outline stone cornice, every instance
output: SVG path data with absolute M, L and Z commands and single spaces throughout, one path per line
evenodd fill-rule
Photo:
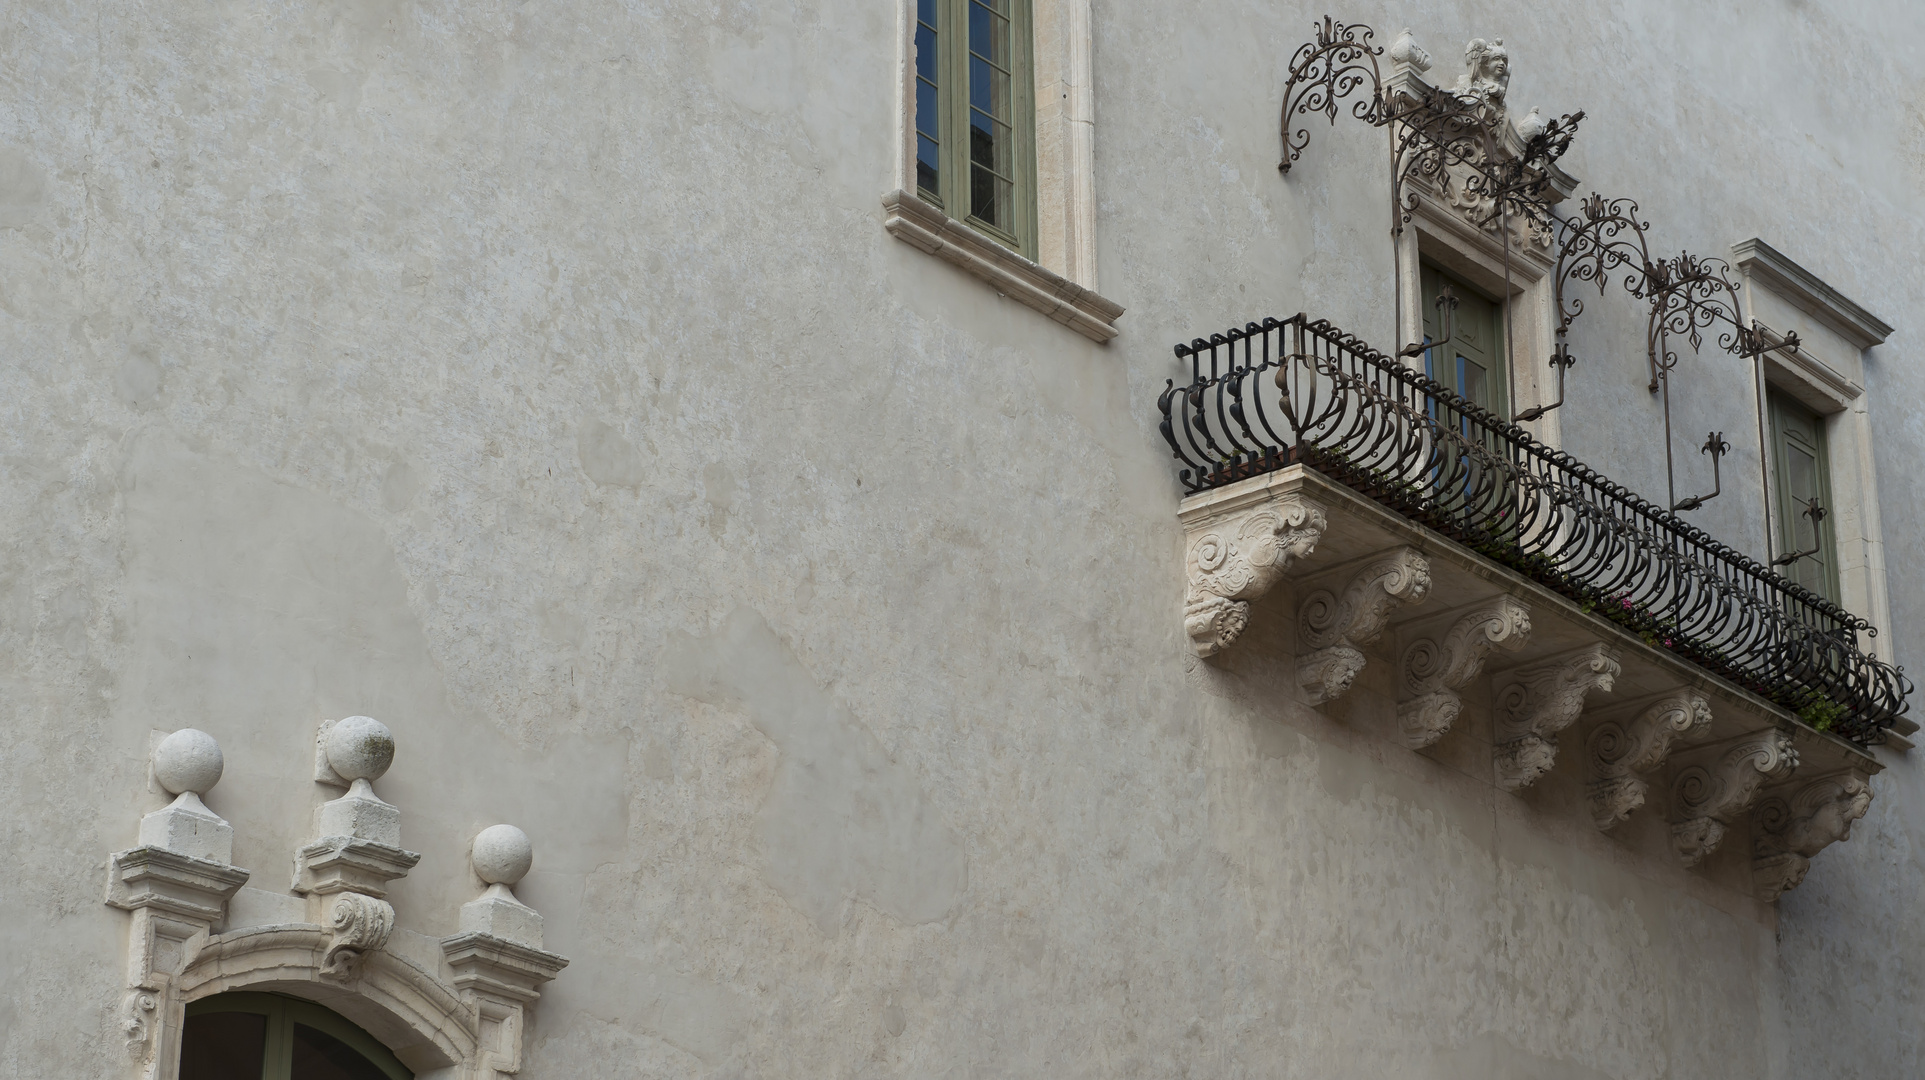
M 895 190 L 883 196 L 884 226 L 892 235 L 924 251 L 944 259 L 995 287 L 999 292 L 1101 343 L 1118 335 L 1117 321 L 1125 308 L 1004 247 L 906 190 Z
M 1754 237 L 1733 245 L 1735 265 L 1766 280 L 1781 296 L 1809 312 L 1845 337 L 1860 349 L 1867 349 L 1884 342 L 1893 331 L 1893 327 L 1877 317 L 1808 270 L 1761 239 Z

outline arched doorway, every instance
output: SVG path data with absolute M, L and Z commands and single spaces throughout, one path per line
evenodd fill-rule
M 273 993 L 230 992 L 188 1004 L 182 1038 L 179 1080 L 413 1080 L 413 1076 L 387 1048 L 350 1021 L 313 1002 Z

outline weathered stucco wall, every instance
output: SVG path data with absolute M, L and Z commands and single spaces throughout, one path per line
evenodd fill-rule
M 573 964 L 539 1002 L 523 1075 L 1723 1077 L 1894 1076 L 1919 1068 L 1921 784 L 1912 761 L 1891 754 L 1869 816 L 1772 914 L 1369 734 L 1285 701 L 1262 625 L 1231 663 L 1186 660 L 1176 485 L 1152 421 L 1176 339 L 1303 308 L 1388 345 L 1390 280 L 1378 132 L 1318 129 L 1304 167 L 1278 178 L 1276 116 L 1286 59 L 1322 8 L 1240 4 L 1095 4 L 1097 246 L 1103 293 L 1128 306 L 1121 339 L 1099 347 L 882 232 L 878 198 L 892 183 L 897 12 L 892 4 L 396 3 L 127 5 L 24 0 L 0 26 L 0 788 L 12 825 L 0 942 L 0 1073 L 106 1077 L 125 1061 L 114 1026 L 126 915 L 100 904 L 105 858 L 163 798 L 146 777 L 151 733 L 196 725 L 222 740 L 228 773 L 207 801 L 235 825 L 235 861 L 276 892 L 326 790 L 311 782 L 315 721 L 366 712 L 395 730 L 400 756 L 380 785 L 423 861 L 394 894 L 403 931 L 440 937 L 475 890 L 464 848 L 478 827 L 512 820 L 535 839 L 536 872 L 519 888 Z M 1925 11 L 1906 5 L 1684 5 L 1653 0 L 1599 8 L 1492 3 L 1347 10 L 1390 34 L 1407 22 L 1447 67 L 1470 35 L 1504 36 L 1514 58 L 1513 105 L 1589 110 L 1569 171 L 1645 206 L 1661 247 L 1714 254 L 1761 235 L 1900 328 L 1868 361 L 1900 662 L 1915 658 L 1925 593 L 1909 570 L 1925 527 L 1917 372 L 1925 163 Z M 1570 449 L 1644 490 L 1663 490 L 1636 320 L 1605 314 L 1563 423 Z M 1681 432 L 1724 427 L 1738 447 L 1706 524 L 1755 549 L 1756 447 L 1743 372 L 1709 354 L 1678 399 Z

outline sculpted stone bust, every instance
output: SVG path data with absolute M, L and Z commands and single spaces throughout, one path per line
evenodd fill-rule
M 1456 90 L 1459 95 L 1474 98 L 1498 116 L 1503 113 L 1510 74 L 1508 53 L 1501 38 L 1488 41 L 1478 37 L 1469 42 L 1465 50 L 1465 73 L 1459 77 Z

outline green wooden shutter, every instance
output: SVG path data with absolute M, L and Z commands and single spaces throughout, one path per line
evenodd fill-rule
M 1806 588 L 1835 601 L 1838 597 L 1836 546 L 1832 515 L 1834 508 L 1829 487 L 1830 470 L 1823 419 L 1783 393 L 1773 390 L 1768 395 L 1775 489 L 1772 494 L 1777 554 L 1816 551 L 1779 570 L 1787 577 Z M 1808 508 L 1815 497 L 1828 515 L 1815 523 Z

